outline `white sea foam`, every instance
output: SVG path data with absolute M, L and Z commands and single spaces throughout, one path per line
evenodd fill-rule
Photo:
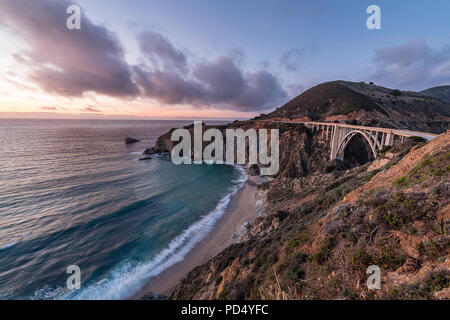
M 19 238 L 19 240 L 8 243 L 0 247 L 0 251 L 5 250 L 14 246 L 21 242 L 25 239 L 29 237 L 30 233 L 28 233 Z
M 8 243 L 0 247 L 0 251 L 5 250 L 12 247 L 17 244 L 19 243 L 19 241 L 15 241 L 15 242 Z
M 55 299 L 84 299 L 88 300 L 105 299 L 123 299 L 128 298 L 140 290 L 145 283 L 151 278 L 157 276 L 170 267 L 178 262 L 182 261 L 197 243 L 204 239 L 212 229 L 217 221 L 223 216 L 232 196 L 241 188 L 247 179 L 247 175 L 242 167 L 236 165 L 234 166 L 240 173 L 239 178 L 233 182 L 237 183 L 228 194 L 220 200 L 215 209 L 203 217 L 184 231 L 183 233 L 172 240 L 167 247 L 158 254 L 149 262 L 141 263 L 136 265 L 131 262 L 126 263 L 119 268 L 113 271 L 109 277 L 82 289 L 74 295 L 65 294 L 61 295 L 59 290 L 44 290 L 45 296 L 47 299 L 50 291 L 55 293 Z

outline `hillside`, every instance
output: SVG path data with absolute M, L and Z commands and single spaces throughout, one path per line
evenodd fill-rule
M 317 172 L 296 178 L 280 177 L 259 186 L 257 196 L 264 204 L 263 216 L 249 225 L 247 233 L 241 236 L 234 244 L 206 263 L 192 270 L 181 282 L 172 294 L 171 299 L 435 299 L 450 299 L 450 199 L 450 134 L 443 134 L 427 144 L 412 139 L 385 152 L 382 157 L 369 164 L 338 172 Z M 382 290 L 368 290 L 365 283 L 367 266 L 375 264 L 381 268 L 382 280 Z M 310 156 L 316 153 L 313 145 Z
M 348 121 L 365 125 L 411 129 L 439 133 L 445 131 L 450 119 L 450 103 L 416 92 L 395 90 L 371 84 L 342 81 L 334 81 L 320 84 L 311 88 L 273 112 L 255 119 L 279 118 L 284 119 L 297 119 L 319 121 Z
M 245 231 L 234 238 L 234 243 L 209 261 L 193 269 L 172 292 L 171 299 L 433 299 L 450 298 L 450 134 L 444 133 L 427 144 L 418 137 L 411 137 L 403 143 L 384 149 L 375 161 L 363 138 L 356 135 L 346 149 L 344 160 L 329 160 L 330 144 L 321 134 L 295 121 L 276 121 L 291 119 L 339 121 L 414 129 L 419 127 L 425 131 L 445 132 L 448 126 L 447 103 L 418 93 L 397 91 L 372 85 L 335 81 L 312 88 L 273 113 L 246 121 L 239 121 L 216 127 L 223 132 L 228 128 L 280 129 L 280 171 L 270 181 L 257 186 L 256 203 L 261 216 L 246 225 Z M 382 290 L 369 291 L 365 285 L 367 266 L 376 264 L 382 269 Z M 169 152 L 173 146 L 169 132 L 160 137 L 155 146 L 155 152 Z M 344 106 L 353 106 L 348 113 Z
M 430 88 L 426 90 L 421 91 L 420 93 L 427 96 L 433 97 L 446 102 L 450 102 L 450 85 L 446 85 L 448 86 L 441 86 Z

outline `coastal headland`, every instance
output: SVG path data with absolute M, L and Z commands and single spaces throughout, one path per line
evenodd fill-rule
M 247 120 L 214 127 L 223 131 L 229 128 L 279 129 L 280 170 L 267 181 L 255 185 L 249 180 L 230 202 L 228 212 L 206 239 L 181 262 L 158 277 L 151 280 L 141 293 L 140 297 L 151 291 L 165 294 L 171 299 L 435 299 L 449 299 L 450 269 L 449 237 L 450 227 L 450 136 L 447 130 L 450 122 L 449 103 L 420 93 L 399 91 L 370 84 L 336 81 L 317 85 L 271 113 Z M 304 126 L 303 121 L 316 121 L 416 131 L 437 134 L 430 142 L 419 136 L 411 136 L 384 147 L 374 157 L 364 134 L 355 134 L 345 147 L 342 159 L 330 159 L 330 144 L 323 132 Z M 374 265 L 381 270 L 382 280 L 381 288 L 375 291 L 366 286 L 368 267 Z M 170 138 L 174 128 L 158 139 L 154 149 L 160 152 L 170 152 L 174 145 Z M 244 234 L 238 236 L 238 241 L 233 241 L 236 228 L 249 221 Z M 259 168 L 251 168 L 255 175 Z

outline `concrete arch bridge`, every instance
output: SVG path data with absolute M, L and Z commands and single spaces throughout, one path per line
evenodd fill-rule
M 319 122 L 302 122 L 313 131 L 321 132 L 323 138 L 331 144 L 330 160 L 338 159 L 343 160 L 346 147 L 355 135 L 361 135 L 368 143 L 375 159 L 378 155 L 380 150 L 385 146 L 392 146 L 401 143 L 409 137 L 416 136 L 421 137 L 428 141 L 430 141 L 438 135 L 427 133 L 407 130 L 380 128 L 378 127 L 369 127 L 335 123 Z

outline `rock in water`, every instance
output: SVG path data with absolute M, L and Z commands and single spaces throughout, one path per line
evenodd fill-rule
M 145 149 L 146 150 L 142 153 L 145 155 L 150 155 L 155 154 L 157 153 L 154 147 L 149 148 Z
M 248 172 L 248 174 L 252 176 L 259 176 L 260 174 L 260 168 L 257 164 L 253 164 L 249 167 Z
M 125 140 L 126 144 L 130 144 L 139 142 L 141 141 L 130 137 L 126 137 Z
M 150 160 L 153 158 L 149 156 L 144 156 L 146 157 L 139 158 L 139 161 L 145 161 Z

